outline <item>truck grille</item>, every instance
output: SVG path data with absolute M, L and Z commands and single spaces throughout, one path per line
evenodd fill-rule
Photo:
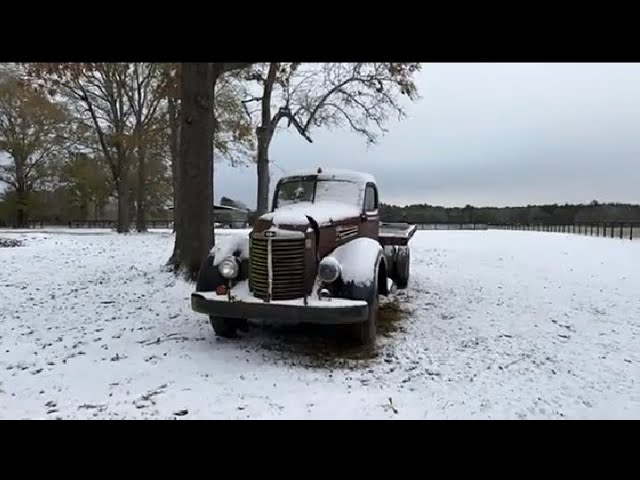
M 250 288 L 255 296 L 264 300 L 287 300 L 302 297 L 305 293 L 305 238 L 285 239 L 280 238 L 271 239 L 272 279 L 271 298 L 269 298 L 268 239 L 252 238 L 250 245 L 250 259 L 249 282 Z

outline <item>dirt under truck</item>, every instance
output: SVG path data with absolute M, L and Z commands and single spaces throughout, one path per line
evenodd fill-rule
M 249 319 L 275 320 L 279 322 L 308 323 L 332 325 L 345 324 L 356 342 L 365 345 L 375 342 L 379 295 L 389 295 L 393 288 L 404 289 L 408 285 L 410 270 L 410 241 L 416 230 L 415 225 L 400 223 L 381 223 L 379 213 L 379 194 L 375 178 L 367 173 L 345 170 L 322 171 L 318 169 L 287 176 L 279 181 L 274 191 L 271 211 L 256 220 L 250 233 L 238 232 L 234 235 L 219 236 L 215 246 L 203 262 L 191 300 L 192 310 L 208 315 L 216 335 L 224 337 L 235 337 L 238 330 L 245 330 Z

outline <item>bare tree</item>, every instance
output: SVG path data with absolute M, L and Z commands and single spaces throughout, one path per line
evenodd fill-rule
M 150 131 L 159 120 L 158 118 L 162 112 L 164 93 L 164 83 L 160 64 L 152 63 L 133 63 L 126 87 L 125 94 L 131 110 L 133 119 L 133 134 L 137 163 L 136 202 L 136 231 L 141 232 L 146 231 L 146 195 L 145 191 L 147 179 L 146 168 L 147 140 L 151 136 Z
M 61 95 L 75 111 L 77 121 L 93 132 L 100 150 L 109 167 L 118 203 L 117 232 L 129 232 L 129 178 L 132 152 L 135 146 L 135 136 L 131 126 L 136 123 L 132 120 L 132 109 L 127 97 L 127 89 L 132 67 L 127 63 L 48 63 L 32 65 L 30 72 L 32 77 L 39 79 L 52 95 Z M 92 142 L 88 147 L 94 146 Z
M 260 215 L 268 210 L 269 198 L 269 149 L 276 130 L 283 119 L 308 141 L 312 143 L 311 132 L 316 127 L 340 128 L 346 127 L 365 138 L 368 143 L 375 143 L 380 135 L 387 131 L 385 125 L 394 114 L 399 120 L 406 115 L 399 99 L 403 96 L 415 101 L 419 96 L 412 76 L 421 69 L 418 63 L 365 63 L 289 64 L 270 63 L 252 69 L 246 79 L 259 82 L 261 92 L 245 99 L 246 113 L 251 118 L 258 117 L 256 132 L 257 143 L 258 201 L 257 210 Z M 279 96 L 274 106 L 274 93 L 278 90 Z M 260 107 L 252 110 L 250 106 L 256 104 Z
M 52 102 L 44 95 L 20 79 L 4 73 L 0 82 L 0 151 L 8 154 L 8 163 L 0 165 L 0 181 L 8 185 L 15 194 L 16 204 L 15 226 L 22 227 L 28 225 L 29 201 L 30 194 L 53 176 L 52 163 L 64 153 L 69 133 L 66 129 L 66 112 L 61 106 Z

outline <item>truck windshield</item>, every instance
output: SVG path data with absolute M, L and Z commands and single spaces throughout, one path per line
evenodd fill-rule
M 313 202 L 329 201 L 345 203 L 359 207 L 361 204 L 361 194 L 359 185 L 355 182 L 343 180 L 319 180 L 307 178 L 286 180 L 281 183 L 277 192 L 275 208 L 279 208 L 287 205 L 304 202 Z

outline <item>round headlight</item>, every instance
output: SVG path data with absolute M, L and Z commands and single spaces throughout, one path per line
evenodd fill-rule
M 228 279 L 232 279 L 237 277 L 239 272 L 239 267 L 237 262 L 234 257 L 228 257 L 221 261 L 218 267 L 220 273 L 223 277 Z
M 333 257 L 328 256 L 322 259 L 319 264 L 318 269 L 318 276 L 322 281 L 326 283 L 330 283 L 336 280 L 340 275 L 341 271 L 339 262 Z

